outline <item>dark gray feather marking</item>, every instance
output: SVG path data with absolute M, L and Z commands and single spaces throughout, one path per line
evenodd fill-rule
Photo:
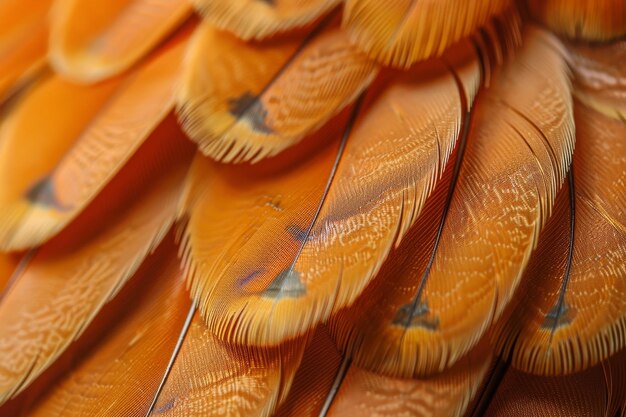
M 251 126 L 255 131 L 266 134 L 274 133 L 273 131 L 266 123 L 267 111 L 257 96 L 252 95 L 250 92 L 245 92 L 239 97 L 228 100 L 229 112 L 238 119 L 248 121 Z
M 26 193 L 25 195 L 28 200 L 34 204 L 54 208 L 58 210 L 69 210 L 70 208 L 63 205 L 56 197 L 54 186 L 49 176 L 46 176 L 33 185 Z
M 427 302 L 423 301 L 415 305 L 411 303 L 406 304 L 399 308 L 393 320 L 393 324 L 405 327 L 422 327 L 432 331 L 439 329 L 439 317 L 429 317 L 430 311 Z

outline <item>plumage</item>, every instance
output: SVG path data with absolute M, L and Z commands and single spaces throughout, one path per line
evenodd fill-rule
M 379 267 L 390 248 L 408 229 L 441 172 L 457 138 L 463 112 L 462 101 L 467 101 L 478 82 L 479 68 L 471 53 L 449 57 L 452 65 L 470 73 L 467 87 L 455 79 L 454 69 L 448 70 L 445 63 L 437 62 L 410 77 L 402 78 L 379 96 L 373 91 L 371 100 L 366 97 L 361 114 L 354 123 L 354 130 L 345 133 L 340 150 L 326 151 L 319 170 L 313 171 L 301 164 L 266 179 L 254 167 L 237 169 L 238 180 L 231 174 L 225 182 L 207 180 L 212 171 L 194 172 L 192 181 L 204 184 L 205 190 L 197 190 L 190 196 L 189 255 L 193 294 L 212 327 L 219 335 L 239 343 L 274 344 L 302 333 L 316 323 L 327 318 L 331 311 L 353 302 Z M 223 215 L 232 211 L 249 213 L 249 223 Z M 315 194 L 305 188 L 304 178 L 314 179 Z M 314 262 L 320 255 L 328 259 L 322 269 Z M 229 247 L 239 248 L 237 252 L 215 253 Z M 426 115 L 420 123 L 411 114 Z M 213 235 L 205 231 L 206 224 L 211 224 Z M 233 187 L 247 191 L 233 194 Z M 217 166 L 206 161 L 206 168 Z M 419 82 L 426 77 L 431 83 Z M 330 172 L 336 160 L 336 171 Z
M 619 38 L 626 34 L 626 4 L 621 0 L 528 0 L 529 7 L 533 16 L 545 24 L 552 30 L 561 35 L 576 39 L 592 41 L 608 41 Z
M 309 24 L 339 4 L 342 0 L 233 0 L 229 1 L 213 0 L 190 0 L 196 9 L 206 21 L 221 29 L 227 30 L 235 34 L 240 38 L 245 40 L 254 39 L 261 39 Z
M 509 370 L 500 384 L 492 403 L 484 416 L 488 417 L 524 417 L 530 415 L 546 417 L 588 417 L 615 416 L 622 401 L 626 396 L 624 389 L 626 359 L 623 352 L 608 361 L 581 372 L 566 376 L 556 377 L 539 377 L 514 370 Z
M 231 416 L 235 417 L 271 415 L 278 404 L 284 400 L 302 357 L 306 344 L 305 340 L 296 340 L 292 343 L 271 349 L 260 349 L 232 346 L 224 343 L 218 339 L 196 314 L 193 320 L 174 362 L 171 371 L 160 393 L 150 416 L 168 417 Z M 190 371 L 198 376 L 194 379 L 189 378 Z
M 184 279 L 180 271 L 171 233 L 164 244 L 148 258 L 134 279 L 141 281 L 131 297 L 127 297 L 126 311 L 122 319 L 102 335 L 102 342 L 97 344 L 93 349 L 79 352 L 75 367 L 57 385 L 35 404 L 29 415 L 36 416 L 104 416 L 145 416 L 159 385 L 177 340 L 178 330 L 182 327 L 191 304 L 184 288 Z M 111 399 L 106 408 L 102 407 L 101 396 L 106 396 Z
M 0 25 L 3 29 L 0 33 L 0 78 L 0 104 L 9 96 L 14 93 L 43 66 L 47 49 L 48 31 L 48 23 L 46 18 L 53 0 L 6 0 L 0 3 Z
M 134 273 L 151 250 L 156 247 L 175 219 L 176 206 L 191 151 L 177 134 L 175 123 L 171 123 L 152 137 L 140 157 L 131 161 L 90 210 L 86 212 L 62 234 L 37 251 L 3 298 L 0 307 L 0 355 L 3 359 L 0 368 L 0 400 L 5 400 L 23 389 L 54 361 L 96 315 L 100 309 L 124 284 Z M 114 194 L 120 194 L 114 204 Z
M 265 157 L 272 156 L 292 145 L 314 131 L 357 97 L 377 73 L 377 66 L 351 44 L 339 28 L 326 22 L 311 35 L 290 37 L 261 45 L 245 43 L 231 35 L 218 31 L 206 23 L 197 32 L 187 58 L 187 69 L 178 100 L 178 110 L 186 131 L 197 143 L 204 154 L 225 161 L 257 161 Z
M 392 375 L 408 376 L 440 371 L 450 366 L 470 350 L 502 312 L 513 295 L 544 222 L 550 214 L 556 191 L 563 181 L 573 149 L 573 115 L 565 64 L 556 47 L 555 40 L 536 29 L 527 29 L 524 46 L 516 60 L 508 64 L 493 78 L 490 88 L 478 97 L 473 117 L 467 129 L 466 150 L 457 154 L 459 167 L 452 173 L 453 181 L 435 194 L 431 208 L 420 217 L 410 241 L 392 256 L 367 294 L 338 318 L 338 335 L 341 344 L 353 352 L 357 361 L 369 369 Z M 536 60 L 551 62 L 552 73 L 536 71 L 531 63 Z M 550 118 L 541 109 L 558 107 L 562 112 L 551 111 Z M 493 235 L 481 232 L 484 228 L 495 231 Z M 530 84 L 537 90 L 525 92 Z
M 345 362 L 337 348 L 326 327 L 322 324 L 316 330 L 304 353 L 300 367 L 294 377 L 293 383 L 285 400 L 277 410 L 274 416 L 283 417 L 317 417 L 322 415 L 324 408 L 328 403 L 330 393 L 336 385 L 337 377 Z
M 395 0 L 384 2 L 373 0 L 346 0 L 342 25 L 351 39 L 371 57 L 386 65 L 405 68 L 417 61 L 440 55 L 451 45 L 474 32 L 494 17 L 504 12 L 513 3 L 508 0 L 486 0 L 482 1 L 450 0 L 439 1 L 435 0 L 416 1 L 410 0 Z
M 69 83 L 54 75 L 48 76 L 32 87 L 16 105 L 15 109 L 5 121 L 0 132 L 0 179 L 3 185 L 0 195 L 0 212 L 5 219 L 0 226 L 0 246 L 11 249 L 21 249 L 40 244 L 54 235 L 78 215 L 119 171 L 174 106 L 174 90 L 179 74 L 179 62 L 182 56 L 187 36 L 183 34 L 163 48 L 134 73 L 124 80 L 116 79 L 87 87 Z M 68 105 L 55 112 L 47 112 L 46 108 L 54 107 L 55 100 L 64 100 Z M 19 156 L 31 158 L 29 164 L 20 163 Z M 38 117 L 38 123 L 31 123 L 31 117 Z
M 569 181 L 560 191 L 556 211 L 540 240 L 539 246 L 532 258 L 523 281 L 527 285 L 520 292 L 520 298 L 511 318 L 505 321 L 505 333 L 497 339 L 505 344 L 514 344 L 512 364 L 527 372 L 552 375 L 583 371 L 624 348 L 626 344 L 626 204 L 623 191 L 626 180 L 626 142 L 626 126 L 578 103 L 575 110 L 577 148 Z
M 0 0 L 0 416 L 234 416 L 327 417 L 331 416 L 468 417 L 510 415 L 616 417 L 626 413 L 626 283 L 626 183 L 624 41 L 625 6 L 622 0 L 387 0 L 39 0 Z
M 135 63 L 160 42 L 164 40 L 170 32 L 191 15 L 191 7 L 186 0 L 114 0 L 96 3 L 77 0 L 56 0 L 51 21 L 50 42 L 50 60 L 55 69 L 72 79 L 90 82 L 102 80 L 125 70 Z
M 575 77 L 575 95 L 583 102 L 608 116 L 626 122 L 626 41 L 619 41 L 607 46 L 587 45 L 571 45 L 572 66 Z
M 451 417 L 462 416 L 475 395 L 483 383 L 484 378 L 488 372 L 493 361 L 488 343 L 483 343 L 452 368 L 443 373 L 431 377 L 414 379 L 401 379 L 388 377 L 375 372 L 370 372 L 355 366 L 351 366 L 328 413 L 328 417 L 349 417 L 353 416 L 374 417 L 400 416 L 413 417 Z

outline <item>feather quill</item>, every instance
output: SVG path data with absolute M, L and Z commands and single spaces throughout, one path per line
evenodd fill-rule
M 179 329 L 183 326 L 190 304 L 177 258 L 172 233 L 157 251 L 147 259 L 133 279 L 141 281 L 141 288 L 136 290 L 131 304 L 127 302 L 125 316 L 111 329 L 103 334 L 100 342 L 91 349 L 77 353 L 73 368 L 42 397 L 28 414 L 34 416 L 112 416 L 141 417 L 145 416 L 169 359 L 169 355 L 177 341 Z M 101 402 L 106 397 L 106 408 Z
M 569 183 L 561 190 L 556 212 L 541 237 L 539 247 L 532 257 L 516 302 L 497 339 L 508 351 L 512 350 L 512 365 L 522 370 L 538 374 L 555 375 L 582 371 L 626 347 L 626 209 L 624 194 L 626 155 L 626 124 L 611 119 L 577 102 L 575 109 L 577 147 Z
M 477 87 L 480 74 L 476 58 L 471 49 L 464 54 L 450 56 L 449 62 L 436 61 L 402 77 L 379 95 L 375 90 L 364 101 L 363 110 L 354 123 L 354 130 L 345 132 L 340 149 L 325 150 L 322 157 L 270 176 L 261 176 L 251 168 L 239 168 L 227 175 L 221 166 L 219 172 L 208 162 L 201 163 L 190 179 L 196 190 L 190 193 L 184 210 L 190 214 L 188 229 L 188 259 L 192 293 L 209 324 L 220 338 L 245 344 L 276 344 L 304 333 L 317 322 L 327 319 L 332 310 L 352 303 L 376 271 L 395 242 L 399 241 L 421 210 L 424 200 L 440 176 L 457 139 L 463 108 Z M 462 74 L 468 85 L 464 85 L 455 71 Z
M 586 417 L 615 416 L 626 395 L 626 350 L 607 361 L 581 372 L 566 376 L 556 377 L 539 377 L 511 369 L 507 372 L 499 387 L 485 416 L 490 417 L 525 417 L 531 415 L 546 417 Z
M 181 187 L 191 155 L 190 146 L 185 143 L 173 120 L 159 128 L 138 154 L 82 215 L 59 236 L 37 251 L 0 303 L 0 357 L 4 358 L 0 366 L 0 400 L 4 401 L 24 389 L 61 354 L 71 341 L 77 338 L 106 302 L 112 298 L 133 274 L 142 261 L 157 244 L 173 223 Z
M 302 357 L 307 341 L 299 339 L 272 349 L 246 347 L 230 345 L 218 340 L 197 314 L 184 338 L 182 346 L 176 357 L 171 370 L 149 416 L 170 417 L 233 416 L 242 417 L 265 417 L 271 415 L 278 404 L 284 400 Z

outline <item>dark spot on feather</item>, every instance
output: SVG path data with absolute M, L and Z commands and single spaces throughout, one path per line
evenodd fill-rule
M 263 271 L 262 269 L 258 269 L 249 273 L 249 274 L 239 280 L 239 285 L 240 287 L 246 285 L 262 273 Z
M 259 99 L 255 96 L 248 92 L 244 92 L 240 97 L 228 100 L 229 112 L 238 119 L 243 119 L 247 120 L 255 131 L 262 133 L 269 134 L 274 131 L 266 124 L 265 120 L 267 116 L 267 111 Z
M 287 225 L 286 231 L 290 234 L 298 241 L 302 242 L 306 240 L 307 238 L 308 232 L 297 225 L 293 224 L 292 224 L 288 226 Z
M 273 6 L 275 5 L 274 0 L 259 0 L 260 2 L 265 3 L 268 5 Z
M 31 203 L 48 207 L 52 207 L 58 210 L 68 210 L 69 208 L 61 204 L 56 197 L 54 187 L 48 175 L 35 184 L 26 192 L 25 196 Z
M 271 298 L 276 298 L 278 299 L 287 297 L 292 298 L 300 297 L 306 293 L 306 288 L 300 279 L 300 274 L 291 268 L 288 268 L 280 273 L 264 291 L 263 296 Z
M 572 321 L 574 313 L 572 309 L 564 302 L 560 304 L 560 307 L 557 305 L 551 308 L 549 312 L 547 313 L 543 323 L 542 327 L 550 329 L 555 329 L 564 326 L 569 325 Z
M 422 327 L 429 330 L 434 331 L 439 328 L 439 318 L 432 317 L 427 302 L 421 302 L 414 307 L 413 303 L 406 304 L 399 308 L 393 320 L 393 324 L 405 327 Z
M 161 414 L 169 411 L 174 407 L 175 403 L 175 399 L 173 398 L 172 398 L 165 403 L 165 404 L 154 411 L 155 414 Z

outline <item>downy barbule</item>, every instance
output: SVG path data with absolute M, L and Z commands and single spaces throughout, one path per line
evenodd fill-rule
M 79 416 L 510 417 L 613 417 L 626 415 L 626 1 L 611 0 L 0 0 L 0 416 Z

